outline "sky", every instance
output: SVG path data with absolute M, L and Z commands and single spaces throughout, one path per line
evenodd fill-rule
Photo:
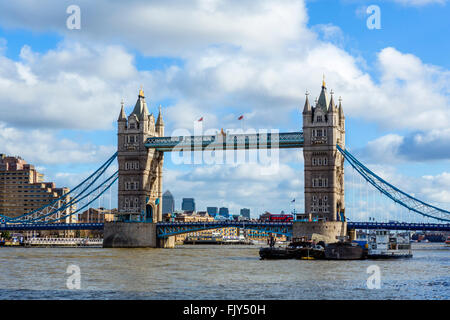
M 301 114 L 307 89 L 312 100 L 319 95 L 323 74 L 328 88 L 341 97 L 346 120 L 346 147 L 367 166 L 393 184 L 423 200 L 450 210 L 450 64 L 449 59 L 450 3 L 446 0 L 396 0 L 374 1 L 342 0 L 331 1 L 265 0 L 128 1 L 53 1 L 49 0 L 5 1 L 0 2 L 0 153 L 20 156 L 43 172 L 47 180 L 62 186 L 73 187 L 106 161 L 116 150 L 117 120 L 123 98 L 127 114 L 131 112 L 142 84 L 150 111 L 156 116 L 161 104 L 166 136 L 182 129 L 192 132 L 197 119 L 203 117 L 203 129 L 276 129 L 281 132 L 302 130 Z M 239 213 L 239 208 L 250 208 L 254 217 L 264 212 L 303 211 L 303 158 L 301 149 L 279 151 L 279 171 L 268 175 L 264 164 L 176 164 L 168 153 L 165 158 L 163 189 L 171 191 L 180 210 L 182 197 L 194 197 L 199 211 L 209 206 L 229 207 L 232 214 Z M 366 203 L 353 194 L 362 187 L 350 169 L 346 167 L 346 181 L 348 216 L 359 217 Z M 80 29 L 69 29 L 66 24 L 72 13 L 67 7 L 75 3 L 80 9 Z M 371 4 L 379 7 L 380 28 L 369 29 L 367 21 L 374 12 L 366 13 Z M 244 124 L 236 118 L 244 114 Z M 112 206 L 117 201 L 112 191 Z

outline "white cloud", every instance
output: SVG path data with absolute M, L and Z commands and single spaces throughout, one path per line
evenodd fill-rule
M 54 131 L 34 129 L 35 130 L 22 130 L 8 126 L 0 122 L 0 139 L 1 153 L 13 156 L 20 155 L 26 162 L 39 166 L 60 164 L 58 165 L 71 164 L 100 163 L 112 156 L 116 149 L 114 146 L 95 145 L 91 143 L 82 143 L 63 138 L 57 136 Z
M 265 209 L 278 214 L 281 208 L 290 211 L 290 202 L 293 198 L 297 198 L 296 209 L 303 210 L 302 204 L 303 196 L 303 172 L 297 172 L 285 164 L 280 164 L 280 169 L 276 175 L 261 175 L 260 172 L 266 168 L 261 164 L 233 165 L 219 165 L 195 167 L 187 171 L 169 169 L 164 172 L 164 190 L 169 189 L 176 199 L 176 208 L 181 209 L 181 201 L 183 197 L 195 197 L 197 210 L 206 210 L 206 206 L 224 206 L 230 208 L 230 213 L 238 215 L 241 208 L 250 208 L 253 216 L 259 216 Z

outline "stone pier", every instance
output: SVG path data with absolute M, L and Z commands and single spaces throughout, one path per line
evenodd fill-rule
M 322 241 L 326 243 L 333 243 L 337 242 L 339 237 L 343 237 L 347 235 L 347 223 L 338 221 L 319 221 L 315 222 L 293 222 L 293 238 L 307 237 L 308 240 L 313 240 L 317 242 Z
M 156 234 L 156 223 L 130 222 L 105 222 L 104 227 L 104 236 L 103 247 L 106 248 L 148 248 L 146 247 L 154 248 L 158 247 L 157 235 Z

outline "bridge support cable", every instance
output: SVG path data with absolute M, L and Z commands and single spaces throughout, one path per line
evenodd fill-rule
M 117 170 L 114 174 L 107 179 L 99 186 L 89 194 L 89 196 L 93 196 L 93 198 L 88 200 L 89 201 L 85 204 L 84 204 L 78 209 L 73 212 L 64 215 L 59 217 L 47 220 L 45 220 L 45 223 L 53 223 L 61 220 L 73 215 L 76 215 L 84 210 L 103 195 L 118 179 L 118 172 Z
M 109 189 L 114 182 L 118 179 L 118 170 L 114 174 L 109 177 L 99 185 L 91 190 L 85 195 L 73 202 L 69 205 L 65 205 L 61 207 L 54 211 L 40 215 L 36 217 L 29 217 L 24 221 L 20 221 L 20 223 L 34 223 L 38 222 L 43 223 L 51 223 L 68 217 L 76 214 L 99 198 L 105 191 Z M 78 210 L 72 211 L 80 202 L 82 205 Z M 69 211 L 68 213 L 64 213 L 65 209 Z M 87 204 L 83 201 L 87 198 Z
M 450 222 L 450 211 L 445 210 L 432 205 L 418 199 L 412 196 L 389 183 L 377 175 L 365 166 L 347 151 L 342 149 L 338 144 L 337 148 L 354 169 L 368 182 L 386 196 L 396 203 L 408 209 L 425 217 L 428 217 L 437 220 Z
M 23 215 L 13 218 L 0 215 L 7 223 L 26 223 L 36 221 L 49 216 L 60 214 L 66 210 L 72 208 L 80 201 L 86 198 L 90 194 L 102 186 L 105 182 L 96 187 L 96 184 L 100 178 L 104 175 L 106 171 L 117 157 L 117 152 L 106 161 L 106 162 L 93 173 L 79 184 L 67 193 L 54 200 L 48 204 Z M 116 172 L 106 180 L 108 180 L 118 172 Z

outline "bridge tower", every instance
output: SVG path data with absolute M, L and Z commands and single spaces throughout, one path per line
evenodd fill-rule
M 153 149 L 145 148 L 145 142 L 148 137 L 164 137 L 164 124 L 160 106 L 157 121 L 149 112 L 142 87 L 132 113 L 127 117 L 124 111 L 123 101 L 118 121 L 118 161 L 119 169 L 118 192 L 118 212 L 115 223 L 105 224 L 104 247 L 156 247 L 156 223 L 162 220 L 162 184 L 164 153 Z
M 127 119 L 123 107 L 123 102 L 118 121 L 118 158 L 119 170 L 118 193 L 118 202 L 119 220 L 128 221 L 138 221 L 155 222 L 162 221 L 162 179 L 163 153 L 152 149 L 147 149 L 144 144 L 148 137 L 164 135 L 164 125 L 160 108 L 156 124 L 153 114 L 149 114 L 143 90 L 140 89 L 137 101 L 133 110 Z
M 329 98 L 327 91 L 325 80 L 323 80 L 320 96 L 312 107 L 309 102 L 308 93 L 306 93 L 306 99 L 303 111 L 303 123 L 304 145 L 303 151 L 304 159 L 304 187 L 305 217 L 312 223 L 305 223 L 298 232 L 311 237 L 313 233 L 325 236 L 329 242 L 335 242 L 336 236 L 344 236 L 346 232 L 344 186 L 344 158 L 336 148 L 336 143 L 345 149 L 345 118 L 340 98 L 338 107 L 335 103 L 333 90 Z

